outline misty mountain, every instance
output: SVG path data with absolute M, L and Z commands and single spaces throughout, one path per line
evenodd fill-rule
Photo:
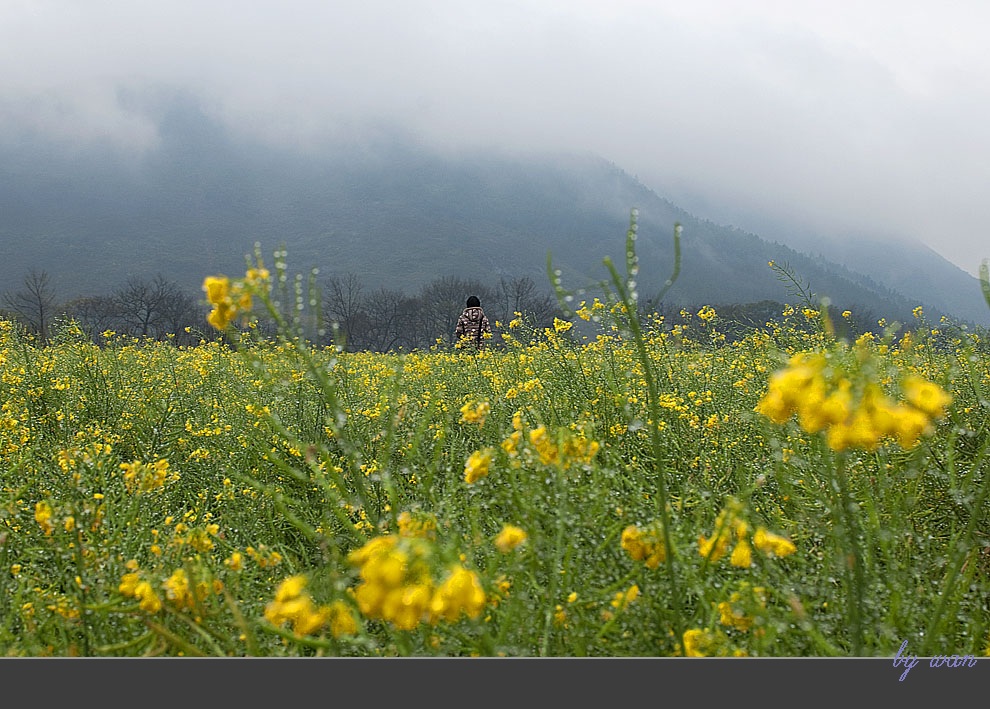
M 284 244 L 291 272 L 354 273 L 368 289 L 383 287 L 410 292 L 435 279 L 452 274 L 494 283 L 501 277 L 529 276 L 545 285 L 547 252 L 569 288 L 588 288 L 591 295 L 607 274 L 601 260 L 608 254 L 621 269 L 631 208 L 638 209 L 639 292 L 648 299 L 660 289 L 673 268 L 673 224 L 683 225 L 681 275 L 664 300 L 674 306 L 797 300 L 766 263 L 771 260 L 784 264 L 815 293 L 840 307 L 906 322 L 917 304 L 929 313 L 990 325 L 990 312 L 982 300 L 978 281 L 922 246 L 868 249 L 865 240 L 844 255 L 833 247 L 804 251 L 689 214 L 613 164 L 593 155 L 516 155 L 487 151 L 442 154 L 399 137 L 307 150 L 264 145 L 233 137 L 191 102 L 176 100 L 155 108 L 160 144 L 144 154 L 130 155 L 107 146 L 69 147 L 26 136 L 0 143 L 0 292 L 17 289 L 30 269 L 47 271 L 60 299 L 106 293 L 133 276 L 151 279 L 158 274 L 198 294 L 204 275 L 243 273 L 245 257 L 259 241 L 266 258 Z

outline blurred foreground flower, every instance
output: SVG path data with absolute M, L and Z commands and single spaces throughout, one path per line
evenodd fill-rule
M 495 539 L 494 543 L 497 549 L 503 553 L 507 553 L 513 550 L 525 542 L 527 538 L 526 532 L 522 529 L 516 526 L 510 525 L 505 525 Z
M 884 438 L 894 438 L 905 450 L 917 444 L 921 436 L 932 432 L 931 420 L 945 417 L 945 409 L 953 398 L 937 385 L 913 374 L 903 378 L 900 388 L 907 403 L 898 403 L 882 391 L 881 386 L 858 370 L 850 375 L 829 365 L 826 355 L 819 353 L 798 353 L 791 357 L 787 367 L 772 374 L 766 392 L 754 410 L 778 424 L 786 423 L 795 413 L 802 429 L 810 434 L 825 430 L 827 444 L 835 451 L 857 448 L 869 451 L 875 450 Z
M 207 300 L 213 307 L 206 319 L 215 329 L 224 330 L 235 319 L 239 316 L 247 315 L 252 309 L 252 293 L 267 289 L 270 276 L 269 271 L 260 265 L 256 268 L 249 268 L 243 279 L 231 279 L 223 275 L 209 276 L 204 279 L 203 287 Z
M 659 523 L 655 523 L 643 529 L 635 525 L 630 525 L 623 530 L 621 537 L 621 548 L 625 550 L 633 560 L 643 561 L 647 568 L 656 569 L 666 558 L 665 540 Z
M 291 622 L 293 632 L 298 635 L 310 635 L 329 625 L 332 636 L 336 638 L 346 635 L 354 635 L 358 629 L 358 624 L 350 608 L 345 602 L 338 600 L 329 605 L 317 606 L 306 591 L 307 581 L 305 575 L 300 574 L 285 579 L 276 590 L 274 600 L 266 606 L 264 617 L 271 623 L 277 627 Z

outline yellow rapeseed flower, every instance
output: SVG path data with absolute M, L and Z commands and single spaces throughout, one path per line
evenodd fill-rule
M 342 601 L 338 601 L 330 606 L 317 606 L 306 591 L 307 579 L 304 575 L 300 574 L 285 579 L 276 590 L 274 600 L 265 607 L 264 618 L 277 627 L 291 621 L 293 633 L 301 636 L 314 634 L 330 622 L 333 637 L 356 632 L 357 624 L 348 606 Z
M 704 629 L 690 629 L 684 632 L 683 637 L 684 651 L 684 655 L 688 657 L 703 657 L 710 656 L 715 649 L 717 642 L 714 634 L 706 628 Z
M 522 437 L 521 431 L 516 430 L 500 443 L 501 448 L 511 457 L 518 455 L 518 447 Z
M 697 314 L 698 318 L 707 323 L 715 319 L 716 315 L 716 311 L 710 306 L 705 305 L 699 310 Z
M 118 587 L 119 592 L 123 595 L 139 599 L 139 605 L 140 609 L 150 613 L 156 613 L 161 610 L 162 605 L 160 599 L 149 582 L 143 579 L 137 571 L 124 574 Z M 127 568 L 137 568 L 135 566 Z
M 730 557 L 730 561 L 731 565 L 741 568 L 749 568 L 752 564 L 752 548 L 747 540 L 744 538 L 738 541 Z
M 429 539 L 435 538 L 436 534 L 437 520 L 433 515 L 422 512 L 415 512 L 403 511 L 397 518 L 399 536 L 410 537 L 419 537 Z
M 188 577 L 184 569 L 179 568 L 161 585 L 165 591 L 166 597 L 176 605 L 176 607 L 182 608 L 186 607 L 191 608 L 195 605 L 195 600 L 190 590 L 190 585 Z
M 494 543 L 497 549 L 503 553 L 507 553 L 513 550 L 525 542 L 527 538 L 526 532 L 519 527 L 512 525 L 505 525 L 495 539 Z
M 476 574 L 458 565 L 453 568 L 449 576 L 436 590 L 430 604 L 431 619 L 435 620 L 441 618 L 451 622 L 455 621 L 462 613 L 470 618 L 476 618 L 481 614 L 486 602 L 486 595 Z
M 233 571 L 239 571 L 243 569 L 243 556 L 240 552 L 234 551 L 229 558 L 224 561 L 225 566 L 226 566 Z
M 139 607 L 143 611 L 154 614 L 158 612 L 162 609 L 162 604 L 160 599 L 148 581 L 140 581 L 136 586 L 134 592 L 134 596 L 140 600 Z
M 743 505 L 731 497 L 728 503 L 718 514 L 715 521 L 715 535 L 709 539 L 702 535 L 698 537 L 699 554 L 715 563 L 728 553 L 734 537 L 738 540 L 743 538 L 748 528 L 745 522 L 739 516 Z
M 780 557 L 784 557 L 796 552 L 796 546 L 789 540 L 785 538 L 769 532 L 764 527 L 757 527 L 753 537 L 753 545 L 762 552 Z
M 742 591 L 734 591 L 730 596 L 729 600 L 721 602 L 717 605 L 721 624 L 744 632 L 749 630 L 754 622 L 754 618 L 746 613 L 747 607 L 764 609 L 766 605 L 766 590 L 762 587 L 751 587 L 746 581 L 741 584 Z
M 274 598 L 276 602 L 284 602 L 299 597 L 307 585 L 307 579 L 305 575 L 300 574 L 287 578 L 282 581 L 276 590 Z
M 358 623 L 350 606 L 345 602 L 338 599 L 331 603 L 328 609 L 330 632 L 335 639 L 346 635 L 355 635 L 358 631 Z
M 906 377 L 902 385 L 905 398 L 910 405 L 932 418 L 939 418 L 944 417 L 946 407 L 952 402 L 952 396 L 947 393 L 936 384 L 917 375 L 911 374 Z
M 557 447 L 553 442 L 550 437 L 545 426 L 542 425 L 529 432 L 529 440 L 536 450 L 542 464 L 556 464 L 559 460 L 559 452 Z
M 826 367 L 824 356 L 819 354 L 799 353 L 791 358 L 787 367 L 772 374 L 766 392 L 754 409 L 775 423 L 783 424 L 795 413 L 801 428 L 810 434 L 824 430 L 827 445 L 837 452 L 852 448 L 870 451 L 877 449 L 885 438 L 895 438 L 904 449 L 916 445 L 922 435 L 931 432 L 930 419 L 943 417 L 952 397 L 936 385 L 913 373 L 904 378 L 901 388 L 908 405 L 898 403 L 885 393 L 877 382 L 863 376 L 862 370 L 856 373 L 862 381 L 858 401 L 854 393 L 856 387 L 849 378 Z M 858 341 L 862 362 L 870 356 Z
M 469 457 L 465 465 L 464 474 L 464 479 L 467 484 L 473 484 L 483 477 L 487 476 L 492 458 L 491 451 L 487 449 L 476 451 Z
M 51 535 L 55 525 L 50 521 L 53 515 L 53 510 L 49 502 L 45 500 L 37 501 L 35 506 L 34 519 L 42 529 L 46 536 Z
M 640 590 L 638 585 L 634 584 L 625 591 L 617 591 L 609 605 L 619 611 L 623 610 L 638 598 L 640 594 Z
M 655 569 L 666 559 L 666 550 L 663 536 L 659 524 L 655 524 L 642 530 L 637 525 L 629 525 L 623 531 L 621 537 L 621 548 L 626 551 L 634 561 L 643 561 L 648 568 Z
M 901 448 L 909 449 L 916 445 L 923 434 L 930 432 L 932 428 L 928 417 L 920 410 L 907 406 L 898 406 L 895 411 L 894 432 Z
M 460 422 L 477 424 L 481 427 L 484 423 L 487 416 L 490 412 L 490 404 L 487 402 L 481 402 L 477 403 L 468 401 L 460 409 L 461 417 Z
M 254 275 L 248 282 L 248 289 L 245 288 L 245 283 L 238 281 L 231 281 L 227 276 L 209 276 L 205 278 L 202 288 L 206 294 L 207 301 L 214 307 L 207 317 L 208 322 L 218 330 L 224 330 L 238 315 L 248 313 L 252 307 L 252 297 L 249 288 L 261 282 L 260 272 Z

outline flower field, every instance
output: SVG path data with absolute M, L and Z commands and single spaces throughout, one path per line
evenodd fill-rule
M 205 277 L 210 326 L 226 334 L 191 347 L 113 337 L 99 348 L 68 326 L 42 348 L 7 321 L 0 324 L 0 650 L 7 656 L 739 656 L 762 657 L 894 656 L 905 639 L 919 655 L 987 655 L 990 642 L 990 476 L 987 472 L 990 352 L 978 334 L 926 320 L 921 308 L 898 334 L 882 326 L 850 342 L 836 336 L 824 310 L 798 302 L 765 328 L 726 342 L 716 309 L 705 306 L 676 328 L 638 310 L 630 281 L 636 267 L 631 247 L 627 272 L 600 298 L 566 298 L 574 312 L 539 331 L 520 318 L 496 327 L 497 346 L 379 355 L 307 346 L 273 305 L 270 285 L 280 277 L 255 262 L 243 278 Z M 279 339 L 257 337 L 250 319 L 267 308 L 279 325 Z

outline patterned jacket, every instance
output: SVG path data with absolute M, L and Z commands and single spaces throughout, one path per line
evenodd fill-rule
M 488 319 L 481 307 L 466 307 L 459 317 L 455 329 L 454 336 L 455 342 L 459 342 L 464 338 L 469 338 L 469 343 L 478 346 L 483 345 L 483 334 L 493 332 Z

